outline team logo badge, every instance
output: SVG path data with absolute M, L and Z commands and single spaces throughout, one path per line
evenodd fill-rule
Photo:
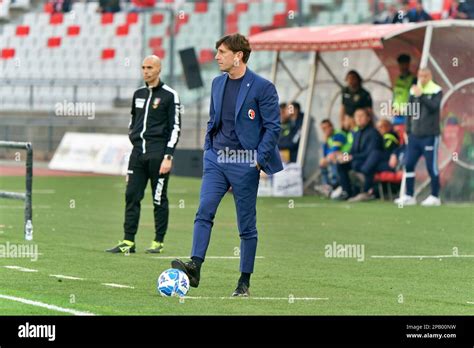
M 361 97 L 357 94 L 356 93 L 353 97 L 353 101 L 356 102 L 358 102 L 360 98 Z
M 153 101 L 152 107 L 154 108 L 152 109 L 156 109 L 158 107 L 161 100 L 160 98 L 155 98 Z
M 248 114 L 248 116 L 252 121 L 255 117 L 255 111 L 253 109 L 249 109 Z

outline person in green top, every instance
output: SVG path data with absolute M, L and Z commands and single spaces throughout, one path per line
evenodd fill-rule
M 343 131 L 335 129 L 332 123 L 328 118 L 321 121 L 320 126 L 325 141 L 323 145 L 323 155 L 320 160 L 320 166 L 322 177 L 322 181 L 323 185 L 328 185 L 335 189 L 338 186 L 339 182 L 337 174 L 337 157 L 340 152 L 347 151 L 347 134 Z
M 397 59 L 399 67 L 400 74 L 395 81 L 393 90 L 392 113 L 394 117 L 392 122 L 394 126 L 404 124 L 407 114 L 406 110 L 407 108 L 410 96 L 410 89 L 412 86 L 417 84 L 417 77 L 411 73 L 410 69 L 410 65 L 411 57 L 406 54 L 401 54 Z

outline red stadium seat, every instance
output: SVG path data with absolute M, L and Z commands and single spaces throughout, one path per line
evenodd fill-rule
M 63 23 L 64 17 L 63 13 L 54 13 L 52 14 L 51 14 L 49 23 L 52 25 L 56 25 L 61 24 Z
M 47 42 L 47 47 L 51 48 L 58 47 L 61 45 L 61 37 L 50 37 Z
M 214 55 L 215 57 L 214 51 L 211 49 L 203 49 L 199 51 L 199 56 L 198 60 L 200 64 L 208 63 L 214 60 Z
M 162 59 L 165 57 L 165 50 L 162 48 L 157 48 L 153 50 L 153 54 L 157 56 Z
M 384 182 L 397 184 L 401 183 L 403 172 L 401 171 L 395 172 L 387 171 L 383 171 L 385 172 L 380 172 L 375 174 L 374 181 L 377 182 Z
M 248 3 L 237 3 L 235 6 L 235 12 L 238 13 L 244 12 L 248 11 Z
M 124 36 L 128 35 L 129 31 L 129 27 L 128 24 L 124 24 L 117 27 L 116 31 L 116 35 L 119 36 Z
M 127 14 L 126 23 L 129 24 L 134 24 L 138 22 L 138 13 L 134 12 Z
M 151 16 L 150 23 L 152 25 L 156 25 L 162 23 L 164 19 L 164 15 L 160 13 L 156 13 Z
M 273 20 L 272 26 L 277 27 L 282 27 L 286 26 L 287 18 L 287 14 L 285 13 L 281 13 L 283 14 L 278 14 L 274 15 Z
M 292 11 L 296 12 L 298 9 L 298 0 L 286 0 L 286 12 Z
M 254 25 L 255 26 L 251 26 L 249 33 L 249 35 L 253 35 L 259 33 L 263 31 L 263 27 L 262 26 Z
M 115 56 L 115 49 L 109 48 L 105 49 L 103 49 L 101 57 L 102 60 L 113 59 Z
M 162 37 L 153 37 L 155 38 L 150 38 L 149 43 L 149 47 L 152 48 L 158 48 L 162 46 L 163 41 Z
M 238 31 L 238 14 L 236 13 L 231 13 L 226 16 L 226 32 L 229 33 L 234 33 Z
M 208 5 L 207 1 L 199 1 L 195 3 L 194 12 L 199 13 L 204 13 L 208 11 Z
M 49 2 L 45 4 L 44 3 L 43 10 L 46 13 L 53 13 L 54 11 L 54 7 L 53 3 Z
M 187 14 L 178 14 L 176 19 L 174 31 L 175 31 L 175 34 L 179 33 L 180 27 L 189 22 L 189 15 Z
M 378 190 L 380 198 L 383 200 L 385 199 L 384 192 L 384 186 L 386 186 L 389 200 L 393 201 L 394 194 L 391 184 L 395 184 L 399 185 L 401 183 L 403 176 L 403 171 L 392 172 L 390 171 L 380 172 L 375 174 L 374 178 L 374 182 L 378 184 Z
M 112 13 L 103 13 L 101 17 L 101 21 L 102 25 L 112 24 L 114 19 L 114 14 Z
M 18 25 L 16 29 L 16 36 L 28 36 L 30 31 L 30 27 L 27 25 Z
M 80 26 L 74 25 L 67 27 L 67 35 L 70 36 L 76 36 L 80 34 Z
M 5 48 L 0 51 L 0 58 L 3 59 L 12 59 L 15 55 L 15 49 L 13 48 Z

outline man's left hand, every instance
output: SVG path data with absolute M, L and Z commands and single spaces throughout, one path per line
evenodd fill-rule
M 173 160 L 164 158 L 161 163 L 160 169 L 159 173 L 160 175 L 169 173 L 172 167 L 172 161 Z

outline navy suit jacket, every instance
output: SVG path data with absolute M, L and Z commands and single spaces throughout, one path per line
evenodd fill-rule
M 274 85 L 269 81 L 256 74 L 247 67 L 240 87 L 236 104 L 235 117 L 235 132 L 242 146 L 246 150 L 257 150 L 257 162 L 265 173 L 269 174 L 273 174 L 282 170 L 283 168 L 279 152 L 277 145 L 280 133 L 280 121 L 279 100 L 277 92 Z M 215 78 L 212 83 L 210 106 L 210 117 L 207 127 L 204 150 L 210 149 L 212 145 L 212 135 L 219 129 L 221 121 L 221 114 L 224 90 L 227 79 L 229 78 L 227 73 Z

